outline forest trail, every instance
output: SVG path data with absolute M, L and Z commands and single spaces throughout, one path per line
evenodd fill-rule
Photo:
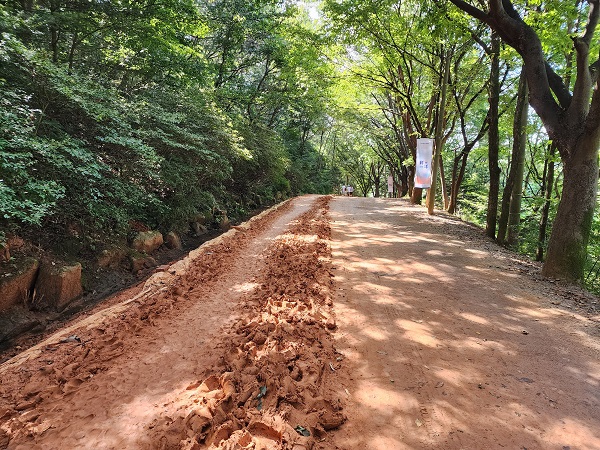
M 600 361 L 598 323 L 556 308 L 548 294 L 547 282 L 534 280 L 524 274 L 528 268 L 465 224 L 448 215 L 428 216 L 425 210 L 398 200 L 334 199 L 331 212 L 333 259 L 336 270 L 337 348 L 347 357 L 351 377 L 347 386 L 351 396 L 346 412 L 349 418 L 338 438 L 339 447 L 358 449 L 600 449 Z
M 428 216 L 424 209 L 395 199 L 302 196 L 285 203 L 192 252 L 188 258 L 150 279 L 141 293 L 123 292 L 110 299 L 110 308 L 99 309 L 0 366 L 0 448 L 17 449 L 368 449 L 600 449 L 600 318 L 567 309 L 567 296 L 576 292 L 538 278 L 534 266 L 518 260 L 485 239 L 477 229 L 446 215 Z

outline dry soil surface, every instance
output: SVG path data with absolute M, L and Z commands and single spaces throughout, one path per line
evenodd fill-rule
M 0 448 L 17 449 L 392 449 L 600 449 L 600 320 L 595 297 L 541 278 L 536 265 L 520 259 L 482 238 L 480 230 L 445 215 L 428 216 L 424 210 L 400 200 L 305 196 L 291 200 L 191 252 L 187 258 L 152 276 L 140 292 L 130 289 L 113 297 L 105 306 L 77 319 L 49 338 L 0 365 Z

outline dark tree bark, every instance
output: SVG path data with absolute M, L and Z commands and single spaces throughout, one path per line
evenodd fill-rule
M 547 234 L 547 227 L 549 219 L 549 213 L 554 182 L 554 161 L 555 147 L 551 145 L 545 161 L 544 168 L 542 186 L 542 191 L 544 194 L 544 203 L 540 220 L 538 235 L 538 241 L 536 253 L 536 261 L 543 261 L 544 257 L 544 252 Z
M 489 89 L 489 113 L 488 117 L 489 121 L 488 144 L 488 165 L 490 178 L 486 219 L 486 235 L 493 239 L 496 237 L 496 230 L 498 210 L 498 201 L 500 186 L 500 176 L 501 172 L 498 161 L 499 155 L 499 107 L 500 85 L 500 38 L 496 32 L 492 32 L 491 45 L 491 65 Z
M 576 57 L 576 76 L 572 94 L 562 79 L 554 71 L 545 59 L 540 38 L 532 28 L 525 23 L 514 8 L 510 0 L 487 0 L 488 10 L 483 11 L 462 0 L 450 0 L 453 4 L 498 32 L 503 41 L 515 49 L 523 57 L 530 93 L 529 102 L 542 121 L 550 138 L 556 145 L 564 166 L 564 180 L 562 196 L 554 222 L 542 273 L 546 276 L 573 281 L 582 280 L 596 197 L 598 176 L 598 150 L 600 143 L 600 90 L 597 85 L 599 64 L 598 60 L 590 65 L 589 56 L 590 47 L 600 16 L 600 0 L 589 0 L 589 14 L 584 35 L 572 38 Z
M 440 80 L 441 88 L 441 95 L 435 128 L 435 141 L 432 165 L 431 186 L 428 193 L 428 214 L 434 214 L 437 178 L 441 165 L 441 154 L 443 143 L 443 131 L 445 119 L 446 103 L 446 99 L 449 79 L 451 58 L 451 51 L 443 52 L 444 58 L 442 62 L 442 68 Z
M 411 175 L 411 171 L 405 166 L 402 166 L 399 175 L 400 184 L 400 188 L 398 193 L 398 197 L 404 197 L 409 193 L 410 189 L 410 180 L 414 180 L 414 174 Z
M 518 238 L 523 183 L 523 179 L 525 152 L 527 140 L 527 131 L 528 109 L 527 95 L 528 91 L 524 70 L 522 70 L 520 78 L 514 117 L 513 124 L 513 147 L 510 167 L 502 197 L 500 218 L 499 220 L 497 240 L 499 244 L 503 244 L 514 245 Z
M 453 215 L 456 211 L 458 203 L 458 192 L 463 181 L 468 157 L 472 146 L 466 147 L 455 157 L 453 167 L 450 199 L 448 207 L 448 212 Z

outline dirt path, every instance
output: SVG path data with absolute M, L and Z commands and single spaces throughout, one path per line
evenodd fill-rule
M 331 205 L 333 260 L 337 292 L 335 309 L 339 328 L 335 345 L 345 356 L 351 376 L 346 385 L 351 397 L 345 411 L 349 419 L 336 437 L 341 448 L 362 449 L 600 449 L 600 339 L 590 337 L 590 331 L 598 331 L 598 322 L 556 309 L 544 291 L 549 283 L 519 275 L 519 265 L 497 247 L 474 234 L 470 228 L 452 218 L 430 217 L 421 209 L 396 200 L 336 198 Z
M 179 267 L 183 275 L 153 294 L 139 296 L 139 300 L 124 298 L 114 306 L 73 325 L 33 348 L 0 366 L 1 388 L 0 417 L 3 424 L 0 443 L 12 449 L 112 449 L 169 447 L 170 441 L 185 441 L 190 420 L 187 410 L 180 428 L 157 433 L 152 430 L 168 428 L 184 410 L 201 402 L 189 394 L 205 387 L 201 381 L 219 370 L 226 372 L 223 354 L 228 345 L 233 324 L 245 313 L 242 298 L 257 287 L 255 278 L 265 267 L 263 251 L 296 219 L 310 210 L 317 198 L 308 196 L 295 199 L 290 204 L 254 223 L 248 231 L 238 231 L 200 249 L 189 269 Z M 228 381 L 219 380 L 219 389 Z M 170 433 L 175 435 L 174 440 L 164 436 Z
M 72 324 L 49 339 L 0 365 L 0 448 L 17 449 L 358 449 L 600 449 L 600 352 L 598 319 L 556 308 L 565 290 L 535 278 L 535 268 L 516 261 L 480 236 L 480 232 L 451 218 L 432 216 L 399 200 L 304 196 L 295 199 L 191 253 L 189 258 L 150 278 L 142 293 L 123 293 L 110 301 L 110 306 Z

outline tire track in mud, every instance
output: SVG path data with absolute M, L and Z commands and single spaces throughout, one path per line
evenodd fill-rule
M 337 392 L 335 369 L 342 357 L 334 349 L 331 331 L 336 328 L 331 299 L 330 230 L 326 217 L 330 197 L 323 197 L 271 246 L 267 259 L 267 265 L 258 278 L 258 288 L 243 299 L 240 317 L 229 330 L 224 330 L 223 344 L 220 348 L 220 370 L 201 381 L 191 384 L 172 401 L 181 405 L 176 417 L 167 416 L 158 418 L 152 425 L 152 441 L 159 443 L 159 449 L 251 449 L 331 449 L 328 432 L 339 427 L 345 420 L 342 401 Z
M 339 406 L 325 407 L 330 399 L 318 399 L 318 389 L 304 395 L 302 383 L 321 383 L 328 378 L 325 361 L 333 352 L 331 345 L 318 344 L 323 332 L 335 324 L 326 304 L 330 303 L 326 213 L 328 198 L 303 197 L 284 204 L 278 209 L 190 253 L 189 257 L 150 279 L 141 294 L 131 299 L 125 298 L 112 306 L 73 325 L 1 366 L 0 405 L 0 448 L 19 449 L 84 448 L 202 448 L 230 439 L 235 431 L 246 430 L 245 438 L 261 447 L 263 441 L 278 448 L 312 448 L 316 437 L 340 423 Z M 210 425 L 203 424 L 201 433 L 193 434 L 199 422 L 190 415 L 190 408 L 201 403 L 198 389 L 218 386 L 226 388 L 226 399 L 213 389 L 207 390 L 213 397 Z M 226 407 L 248 394 L 252 404 L 259 393 L 247 393 L 258 385 L 267 387 L 260 412 L 253 404 L 247 419 L 242 418 L 239 403 L 234 410 Z M 286 225 L 311 205 L 315 206 L 296 223 L 293 229 L 273 244 L 270 256 L 259 255 Z M 283 424 L 294 417 L 311 432 L 311 437 L 302 436 Z M 321 331 L 314 336 L 292 339 L 298 328 L 310 324 Z M 266 259 L 268 264 L 258 281 L 261 289 L 244 295 L 258 283 L 251 283 Z M 303 411 L 308 403 L 312 409 L 310 420 L 292 413 L 296 405 Z M 290 378 L 280 379 L 279 365 L 282 361 L 291 367 Z M 285 348 L 280 344 L 287 340 L 294 343 Z M 310 264 L 310 275 L 301 267 Z M 190 313 L 201 321 L 189 320 Z M 243 362 L 254 357 L 252 364 Z M 177 414 L 186 411 L 183 419 Z

